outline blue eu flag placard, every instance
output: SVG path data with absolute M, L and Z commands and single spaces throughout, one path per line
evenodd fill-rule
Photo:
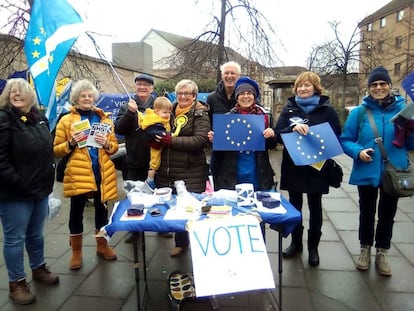
M 413 102 L 414 100 L 414 72 L 411 72 L 402 82 L 402 86 L 406 92 L 410 97 Z
M 265 123 L 263 115 L 224 114 L 213 114 L 213 129 L 214 133 L 213 150 L 218 151 L 265 151 L 265 139 L 263 135 L 264 127 Z
M 309 131 L 306 136 L 302 135 L 297 132 L 294 132 L 286 134 L 281 134 L 282 139 L 287 150 L 294 163 L 299 166 L 308 165 L 328 159 L 343 153 L 343 150 L 336 136 L 328 122 L 325 122 L 320 124 L 309 127 Z

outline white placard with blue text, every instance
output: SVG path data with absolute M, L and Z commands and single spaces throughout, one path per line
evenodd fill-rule
M 249 215 L 243 216 L 227 217 L 220 219 L 213 219 L 194 222 L 190 227 L 190 234 L 191 250 L 196 296 L 200 297 L 253 290 L 275 288 L 275 284 L 259 222 L 256 217 Z

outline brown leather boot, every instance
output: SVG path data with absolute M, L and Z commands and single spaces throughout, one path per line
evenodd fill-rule
M 24 305 L 33 303 L 36 299 L 34 295 L 31 293 L 29 285 L 26 281 L 26 279 L 24 279 L 17 281 L 13 282 L 9 282 L 9 297 L 13 302 L 17 304 Z
M 50 271 L 50 267 L 46 266 L 46 263 L 33 270 L 32 268 L 32 276 L 33 280 L 41 282 L 46 284 L 53 285 L 59 283 L 59 277 L 54 273 Z
M 82 266 L 82 233 L 78 234 L 76 234 L 70 235 L 70 243 L 72 250 L 72 257 L 71 257 L 69 266 L 71 270 L 77 270 L 81 268 Z
M 108 246 L 107 241 L 104 237 L 96 237 L 97 247 L 97 249 L 96 254 L 101 257 L 102 257 L 107 260 L 115 260 L 117 259 L 117 255 L 116 254 L 112 248 Z M 100 231 L 98 230 L 95 232 L 97 233 Z

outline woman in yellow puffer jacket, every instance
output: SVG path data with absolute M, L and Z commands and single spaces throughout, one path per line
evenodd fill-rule
M 70 197 L 70 215 L 69 219 L 70 241 L 72 249 L 72 256 L 70 262 L 70 269 L 75 270 L 81 268 L 82 262 L 83 213 L 87 199 L 93 197 L 95 210 L 95 229 L 97 233 L 108 221 L 107 201 L 117 199 L 118 195 L 117 188 L 117 177 L 115 167 L 109 156 L 118 151 L 118 145 L 114 131 L 113 122 L 103 110 L 94 106 L 99 94 L 94 85 L 89 80 L 79 80 L 72 88 L 70 100 L 73 106 L 68 114 L 63 116 L 56 126 L 56 133 L 54 141 L 54 152 L 56 156 L 61 157 L 70 154 L 64 174 L 63 185 L 63 191 L 64 197 Z M 101 133 L 95 132 L 94 144 L 85 143 L 85 130 L 81 130 L 80 122 L 89 122 L 91 127 L 94 123 L 99 123 L 101 128 L 107 127 L 108 133 Z M 108 246 L 105 238 L 97 236 L 97 255 L 109 260 L 115 260 L 117 257 L 113 249 Z

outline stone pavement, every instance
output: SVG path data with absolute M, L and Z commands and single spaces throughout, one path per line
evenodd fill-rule
M 384 277 L 377 274 L 373 264 L 367 272 L 356 271 L 355 264 L 359 254 L 358 231 L 358 198 L 356 188 L 347 184 L 352 161 L 345 155 L 336 158 L 344 169 L 345 179 L 340 189 L 333 189 L 323 199 L 324 216 L 323 233 L 319 249 L 320 257 L 320 265 L 316 268 L 308 266 L 306 245 L 302 255 L 296 258 L 283 260 L 282 309 L 286 311 L 359 310 L 396 310 L 403 311 L 414 310 L 414 206 L 412 197 L 401 199 L 395 221 L 393 238 L 389 258 L 393 273 L 392 277 Z M 31 288 L 38 300 L 33 304 L 28 306 L 17 306 L 9 301 L 7 275 L 3 257 L 0 255 L 0 310 L 44 310 L 48 311 L 61 310 L 86 310 L 90 311 L 123 310 L 137 310 L 137 301 L 133 261 L 132 245 L 124 243 L 125 232 L 117 232 L 110 241 L 118 255 L 118 260 L 109 262 L 97 257 L 95 253 L 95 242 L 93 236 L 93 207 L 86 208 L 84 218 L 85 230 L 83 251 L 84 255 L 83 268 L 77 271 L 69 271 L 68 264 L 71 252 L 68 241 L 68 201 L 64 200 L 60 214 L 46 225 L 46 248 L 45 253 L 48 265 L 60 275 L 60 284 L 56 286 L 48 286 L 31 282 Z M 169 258 L 169 250 L 173 245 L 173 239 L 168 239 L 153 233 L 145 233 L 148 281 L 147 310 L 168 311 L 170 307 L 166 281 L 169 273 L 175 270 L 191 271 L 191 259 L 189 251 L 179 258 Z M 247 292 L 218 297 L 219 310 L 278 310 L 278 291 Z M 267 227 L 267 246 L 276 284 L 278 283 L 277 260 L 278 241 L 276 232 Z M 281 150 L 271 152 L 272 164 L 279 177 L 280 171 Z M 304 224 L 306 229 L 308 225 L 308 208 L 304 208 Z M 32 280 L 26 257 L 25 263 L 29 281 Z M 57 183 L 55 193 L 60 196 L 61 185 Z M 290 238 L 283 240 L 283 248 L 289 244 Z M 2 230 L 0 236 L 0 246 L 3 246 Z M 193 310 L 203 310 L 201 306 Z

